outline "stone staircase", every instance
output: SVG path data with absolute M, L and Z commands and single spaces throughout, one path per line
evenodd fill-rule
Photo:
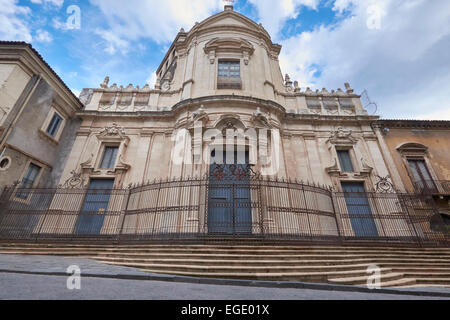
M 141 245 L 26 244 L 5 244 L 0 244 L 0 254 L 20 254 L 74 256 L 95 259 L 102 263 L 116 265 L 134 267 L 150 273 L 157 273 L 201 277 L 285 281 L 296 281 L 353 285 L 366 285 L 368 276 L 367 268 L 372 265 L 378 265 L 380 269 L 382 287 L 406 287 L 435 286 L 450 287 L 450 248 L 420 248 L 374 247 L 312 246 L 301 246 L 281 245 L 277 246 L 255 245 L 160 245 L 153 244 Z

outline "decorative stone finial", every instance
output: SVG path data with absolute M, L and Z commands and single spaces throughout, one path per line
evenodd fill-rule
M 181 27 L 180 32 L 184 33 L 186 31 L 184 30 L 186 29 L 182 28 Z
M 348 93 L 350 94 L 354 92 L 354 90 L 353 90 L 348 82 L 347 83 L 346 81 L 345 86 L 347 93 Z
M 101 88 L 107 88 L 108 86 L 109 80 L 109 76 L 106 76 L 103 83 L 101 84 L 100 85 Z
M 161 78 L 158 74 L 157 79 L 155 83 L 155 89 L 161 89 Z

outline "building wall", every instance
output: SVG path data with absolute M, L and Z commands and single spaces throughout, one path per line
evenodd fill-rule
M 400 152 L 396 149 L 407 143 L 416 143 L 424 145 L 428 148 L 427 157 L 431 166 L 431 170 L 436 174 L 438 180 L 450 180 L 450 128 L 413 128 L 409 127 L 403 128 L 389 127 L 389 132 L 384 137 L 393 157 L 396 167 L 401 177 L 403 182 L 410 192 L 414 192 L 412 181 Z
M 5 128 L 7 117 L 12 110 L 16 102 L 22 93 L 31 77 L 31 76 L 22 69 L 19 65 L 11 63 L 0 63 L 0 137 L 4 128 Z
M 71 92 L 31 45 L 23 42 L 8 42 L 0 41 L 0 189 L 21 181 L 31 163 L 40 166 L 42 169 L 33 187 L 55 187 L 59 181 L 67 158 L 75 138 L 75 134 L 81 122 L 75 115 L 75 111 L 81 109 L 82 104 Z M 55 135 L 52 137 L 46 133 L 50 121 L 56 111 L 64 120 Z

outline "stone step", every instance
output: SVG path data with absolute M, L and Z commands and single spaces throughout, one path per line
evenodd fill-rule
M 427 278 L 422 277 L 418 277 L 417 279 L 416 277 L 416 283 L 421 285 L 424 286 L 434 285 L 450 287 L 450 277 L 445 277 L 447 278 L 441 277 L 425 277 Z
M 288 281 L 322 282 L 327 282 L 329 277 L 333 277 L 354 278 L 361 277 L 367 273 L 357 270 L 350 271 L 318 272 L 270 272 L 266 273 L 258 272 L 209 272 L 187 271 L 165 270 L 146 268 L 141 268 L 142 271 L 150 273 L 174 275 L 181 275 L 195 277 L 220 278 L 229 279 L 255 280 Z M 386 269 L 382 269 L 382 276 L 385 276 L 390 279 L 398 279 L 402 277 L 402 274 L 398 273 L 393 273 Z M 113 263 L 107 263 L 109 264 L 116 265 Z
M 2 246 L 0 250 L 5 251 L 53 251 L 51 250 L 66 252 L 95 252 L 99 251 L 118 252 L 139 252 L 141 253 L 150 252 L 193 253 L 218 253 L 241 254 L 259 254 L 263 253 L 267 255 L 277 255 L 300 254 L 306 253 L 311 254 L 388 254 L 416 255 L 418 254 L 426 256 L 448 256 L 450 259 L 450 250 L 435 250 L 431 251 L 413 250 L 405 249 L 401 250 L 397 249 L 393 250 L 379 249 L 354 250 L 346 249 L 318 249 L 314 248 L 284 249 L 271 249 L 265 248 L 251 249 L 233 248 L 235 249 L 211 248 L 200 247 L 196 248 L 181 248 L 163 247 L 151 248 L 145 247 L 141 248 L 137 247 L 132 248 L 124 247 L 68 247 L 34 246 L 27 247 L 15 246 Z
M 380 283 L 380 287 L 383 288 L 391 288 L 389 287 L 398 288 L 407 288 L 416 284 L 416 280 L 412 278 L 401 278 L 401 279 L 386 281 L 381 281 Z M 373 292 L 376 293 L 376 292 L 377 291 Z M 368 284 L 363 284 L 366 285 Z
M 211 257 L 222 257 L 226 259 L 259 259 L 263 258 L 290 259 L 296 259 L 319 260 L 325 257 L 329 259 L 342 260 L 356 258 L 367 258 L 371 259 L 388 258 L 396 258 L 401 257 L 405 259 L 415 259 L 419 257 L 424 260 L 439 260 L 450 261 L 450 257 L 443 255 L 436 255 L 431 256 L 423 254 L 412 255 L 379 253 L 375 254 L 368 253 L 348 254 L 328 254 L 322 253 L 310 254 L 306 253 L 302 254 L 281 254 L 275 255 L 271 254 L 267 255 L 265 252 L 257 253 L 212 253 L 198 252 L 191 253 L 169 252 L 160 251 L 156 252 L 141 252 L 143 253 L 105 250 L 97 251 L 93 250 L 89 251 L 83 250 L 42 250 L 38 249 L 34 250 L 6 250 L 0 249 L 0 253 L 9 254 L 23 254 L 46 255 L 89 256 L 101 255 L 112 256 L 122 255 L 132 257 L 141 257 L 145 256 L 152 257 L 156 256 L 165 257 L 178 257 L 182 258 L 195 257 L 207 259 Z
M 367 285 L 369 277 L 371 277 L 371 275 L 361 275 L 353 277 L 329 277 L 328 280 L 329 283 L 348 285 Z M 391 281 L 402 279 L 406 279 L 405 278 L 403 273 L 396 272 L 392 272 L 390 273 L 380 274 L 380 281 L 381 283 L 385 283 Z
M 238 272 L 269 273 L 274 272 L 278 273 L 295 272 L 320 272 L 320 273 L 345 271 L 365 274 L 369 264 L 344 265 L 326 266 L 282 266 L 278 265 L 268 266 L 254 266 L 232 265 L 223 265 L 221 266 L 205 264 L 160 264 L 152 262 L 124 261 L 118 260 L 106 260 L 100 259 L 99 262 L 104 263 L 127 266 L 137 268 L 146 268 L 156 270 L 193 271 L 202 271 L 211 273 L 224 272 Z M 382 271 L 387 270 L 391 271 L 391 268 L 381 268 Z
M 404 270 L 408 270 L 412 268 L 417 268 L 436 269 L 444 271 L 450 271 L 450 260 L 447 264 L 443 263 L 421 263 L 405 261 L 399 259 L 397 262 L 382 262 L 379 260 L 377 264 L 371 259 L 361 259 L 341 260 L 337 262 L 336 260 L 227 260 L 183 259 L 169 258 L 165 259 L 155 258 L 135 258 L 125 257 L 121 255 L 113 256 L 97 255 L 99 256 L 88 257 L 104 261 L 129 262 L 167 264 L 172 264 L 176 265 L 181 264 L 206 264 L 212 266 L 232 265 L 249 266 L 265 266 L 269 267 L 274 266 L 332 266 L 339 265 L 343 266 L 361 264 L 370 265 L 374 264 L 381 265 L 385 267 L 396 268 L 403 268 Z
M 427 247 L 423 248 L 415 247 L 383 246 L 371 245 L 373 246 L 334 246 L 312 245 L 268 245 L 264 244 L 258 245 L 222 245 L 200 244 L 136 244 L 132 245 L 100 244 L 102 245 L 94 244 L 59 243 L 20 243 L 0 242 L 0 247 L 47 247 L 74 248 L 78 247 L 87 248 L 138 248 L 142 249 L 147 248 L 173 248 L 178 249 L 195 248 L 242 249 L 254 249 L 258 250 L 273 249 L 280 249 L 295 250 L 299 249 L 312 250 L 318 249 L 331 250 L 359 250 L 363 251 L 372 250 L 391 250 L 401 251 L 406 250 L 431 251 L 440 251 L 445 250 L 450 252 L 450 248 L 446 247 Z

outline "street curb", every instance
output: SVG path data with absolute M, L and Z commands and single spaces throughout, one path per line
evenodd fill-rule
M 82 276 L 92 278 L 102 278 L 122 280 L 133 280 L 156 281 L 214 285 L 239 286 L 269 288 L 294 289 L 306 289 L 326 291 L 360 292 L 365 293 L 387 294 L 432 297 L 446 297 L 450 298 L 450 292 L 426 291 L 413 291 L 406 289 L 395 289 L 391 288 L 371 289 L 365 287 L 328 284 L 312 283 L 288 281 L 271 281 L 249 280 L 217 279 L 219 278 L 198 278 L 182 276 L 177 276 L 153 274 L 144 275 L 138 274 L 123 274 L 119 273 L 115 274 L 83 273 Z M 34 275 L 57 276 L 69 276 L 70 274 L 63 272 L 24 271 L 16 270 L 0 269 L 0 273 L 25 274 Z

